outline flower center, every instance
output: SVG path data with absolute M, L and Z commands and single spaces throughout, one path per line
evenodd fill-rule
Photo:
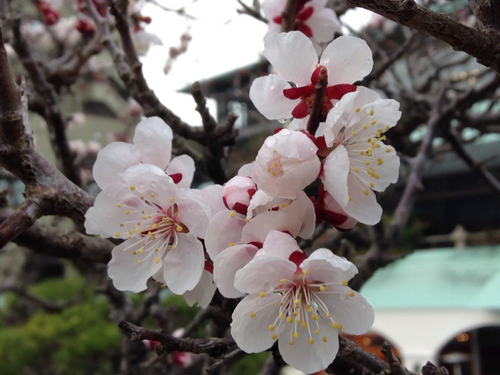
M 282 296 L 278 313 L 274 323 L 269 326 L 269 331 L 272 332 L 272 339 L 276 340 L 278 336 L 277 332 L 281 332 L 281 326 L 285 324 L 285 328 L 280 335 L 282 340 L 288 338 L 290 345 L 294 345 L 296 339 L 302 335 L 307 335 L 309 344 L 313 344 L 315 340 L 321 338 L 322 342 L 327 342 L 327 334 L 324 333 L 325 325 L 320 328 L 319 319 L 325 319 L 330 321 L 329 325 L 331 329 L 338 330 L 342 330 L 342 325 L 333 319 L 326 304 L 324 303 L 322 298 L 328 294 L 338 294 L 346 296 L 354 296 L 354 292 L 340 292 L 338 290 L 328 290 L 328 285 L 339 285 L 340 283 L 307 282 L 306 277 L 310 271 L 298 268 L 294 275 L 293 280 L 281 279 L 280 284 L 273 292 Z M 253 312 L 249 315 L 254 318 L 257 313 Z M 262 292 L 259 295 L 262 299 L 266 293 Z M 347 281 L 343 281 L 342 285 L 347 287 Z

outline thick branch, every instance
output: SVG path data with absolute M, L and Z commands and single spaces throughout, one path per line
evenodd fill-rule
M 491 29 L 483 30 L 471 28 L 454 20 L 446 15 L 436 12 L 418 4 L 413 0 L 381 0 L 377 1 L 367 0 L 347 0 L 348 4 L 364 8 L 374 12 L 394 21 L 402 25 L 408 26 L 430 35 L 451 45 L 455 50 L 459 50 L 467 53 L 477 58 L 480 63 L 490 67 L 500 73 L 500 33 Z
M 482 29 L 493 29 L 500 32 L 500 2 L 496 0 L 468 0 L 472 10 L 477 19 L 479 24 Z
M 109 240 L 96 237 L 90 237 L 79 233 L 75 231 L 66 230 L 42 224 L 37 222 L 17 235 L 12 242 L 25 247 L 37 253 L 51 256 L 79 261 L 95 263 L 108 263 L 111 258 L 111 251 L 114 246 Z M 12 215 L 14 211 L 9 209 L 4 209 L 0 211 L 0 228 Z
M 164 334 L 160 332 L 148 330 L 125 321 L 121 320 L 118 324 L 119 328 L 130 333 L 131 333 L 131 340 L 136 341 L 141 341 L 146 339 L 160 342 L 163 350 L 168 353 L 176 351 L 187 352 L 198 354 L 206 353 L 213 357 L 219 357 L 224 354 L 228 353 L 231 349 L 235 347 L 235 341 L 231 338 L 219 339 L 215 338 L 207 339 L 176 338 L 170 335 Z

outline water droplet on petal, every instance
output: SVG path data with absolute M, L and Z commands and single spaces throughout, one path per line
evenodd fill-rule
M 270 148 L 274 146 L 277 142 L 276 138 L 273 135 L 272 137 L 268 137 L 265 141 L 265 145 Z
M 284 129 L 282 130 L 281 130 L 279 134 L 284 135 L 282 136 L 287 136 L 291 134 L 291 131 L 288 129 Z
M 154 189 L 155 188 L 158 186 L 157 182 L 152 182 L 151 185 Z
M 270 85 L 269 87 L 269 91 L 270 89 L 271 91 L 275 89 L 275 85 Z

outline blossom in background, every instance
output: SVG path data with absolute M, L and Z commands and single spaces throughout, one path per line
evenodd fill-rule
M 270 195 L 277 197 L 293 199 L 307 186 L 317 178 L 320 171 L 321 165 L 320 161 L 316 154 L 318 149 L 314 143 L 307 135 L 300 131 L 294 131 L 287 129 L 282 129 L 281 131 L 267 138 L 259 151 L 252 169 L 252 178 L 256 182 L 258 187 Z
M 104 147 L 98 155 L 93 168 L 94 179 L 101 189 L 117 182 L 122 182 L 122 175 L 129 167 L 143 163 L 155 165 L 165 171 L 179 187 L 190 187 L 193 177 L 195 168 L 193 159 L 187 155 L 181 155 L 171 160 L 172 143 L 173 135 L 171 128 L 161 119 L 157 117 L 150 117 L 140 122 L 136 128 L 133 139 L 133 144 L 121 142 L 113 142 Z
M 380 221 L 382 210 L 376 199 L 374 191 L 384 191 L 390 183 L 396 183 L 399 172 L 399 159 L 393 147 L 382 143 L 387 138 L 381 134 L 395 126 L 401 115 L 398 102 L 391 99 L 381 99 L 378 93 L 360 86 L 356 92 L 347 94 L 340 101 L 329 113 L 325 123 L 320 124 L 316 135 L 324 144 L 317 153 L 325 158 L 323 171 L 321 178 L 325 188 L 346 214 L 359 222 L 372 225 Z
M 85 225 L 88 233 L 127 239 L 113 249 L 108 273 L 117 289 L 138 292 L 146 289 L 146 281 L 152 276 L 166 284 L 173 293 L 182 294 L 196 287 L 202 275 L 205 262 L 203 246 L 199 239 L 203 239 L 211 217 L 210 207 L 202 201 L 202 197 L 198 190 L 179 188 L 163 170 L 151 164 L 143 164 L 130 167 L 121 176 L 124 181 L 107 186 L 96 198 L 94 207 L 87 211 Z
M 295 20 L 294 29 L 301 32 L 308 37 L 320 42 L 328 42 L 332 40 L 335 32 L 341 31 L 341 25 L 335 12 L 331 8 L 326 8 L 327 0 L 301 0 L 297 6 L 297 12 Z M 287 0 L 265 0 L 262 5 L 262 9 L 266 18 L 269 20 L 268 29 L 268 33 L 281 32 L 282 14 L 287 4 Z
M 301 32 L 293 31 L 288 33 L 273 33 L 266 36 L 264 40 L 265 47 L 264 54 L 273 66 L 277 73 L 258 78 L 253 82 L 250 91 L 250 98 L 258 110 L 267 118 L 280 120 L 294 118 L 290 125 L 290 129 L 306 129 L 307 125 L 314 103 L 316 94 L 315 85 L 318 81 L 319 74 L 322 67 L 326 68 L 327 76 L 327 86 L 322 105 L 320 121 L 324 121 L 329 111 L 334 105 L 345 94 L 356 90 L 356 86 L 351 84 L 366 76 L 372 70 L 373 64 L 372 53 L 366 42 L 358 38 L 347 36 L 343 36 L 336 39 L 328 45 L 321 56 L 318 67 L 318 58 L 312 42 Z
M 363 334 L 373 325 L 374 316 L 372 308 L 362 296 L 348 287 L 348 282 L 357 272 L 356 267 L 348 261 L 335 255 L 329 249 L 317 249 L 307 259 L 292 236 L 282 237 L 265 242 L 258 256 L 236 273 L 235 286 L 238 290 L 249 294 L 237 306 L 232 316 L 231 333 L 240 349 L 248 353 L 261 352 L 271 347 L 277 339 L 278 346 L 284 361 L 299 370 L 310 373 L 322 370 L 333 362 L 339 347 L 338 334 L 340 330 L 352 334 Z
M 162 40 L 155 34 L 148 32 L 143 29 L 138 29 L 140 30 L 135 30 L 131 32 L 132 41 L 134 45 L 136 51 L 139 56 L 145 56 L 149 50 L 152 45 L 162 46 L 163 44 Z

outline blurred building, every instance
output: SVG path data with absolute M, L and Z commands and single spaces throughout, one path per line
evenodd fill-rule
M 375 321 L 372 331 L 390 342 L 397 349 L 405 367 L 417 371 L 429 360 L 436 364 L 447 367 L 451 375 L 500 375 L 500 361 L 497 356 L 500 351 L 500 246 L 488 246 L 484 247 L 451 248 L 417 251 L 376 272 L 360 291 L 375 309 Z

